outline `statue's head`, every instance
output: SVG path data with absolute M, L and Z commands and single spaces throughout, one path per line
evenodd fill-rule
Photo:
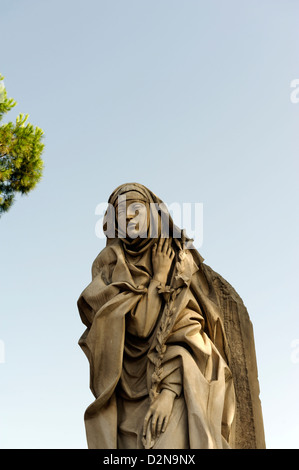
M 104 221 L 104 231 L 108 238 L 113 238 L 117 237 L 129 242 L 134 240 L 143 239 L 156 239 L 162 236 L 166 239 L 169 235 L 169 227 L 171 219 L 165 204 L 153 193 L 144 186 L 137 183 L 128 183 L 118 187 L 111 195 L 108 201 L 108 206 Z
M 124 238 L 134 239 L 138 238 L 147 238 L 150 224 L 150 202 L 145 199 L 141 194 L 136 191 L 129 191 L 118 196 L 115 206 L 115 216 L 119 234 Z
M 112 239 L 119 238 L 126 245 L 139 252 L 141 248 L 151 245 L 160 238 L 166 238 L 170 237 L 179 241 L 185 240 L 185 235 L 183 235 L 183 231 L 174 225 L 166 205 L 151 191 L 143 185 L 136 183 L 126 183 L 115 189 L 109 198 L 108 203 L 108 207 L 105 215 L 103 228 L 109 243 Z

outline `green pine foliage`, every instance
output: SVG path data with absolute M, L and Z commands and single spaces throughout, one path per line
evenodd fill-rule
M 0 126 L 0 216 L 10 208 L 13 203 L 14 199 L 16 193 L 27 194 L 32 190 L 41 179 L 43 170 L 43 161 L 41 157 L 44 147 L 43 140 L 43 130 L 34 126 L 28 122 L 28 115 L 20 114 L 16 119 L 15 123 L 9 122 Z M 10 111 L 17 103 L 12 98 L 8 99 L 6 90 L 3 81 L 4 77 L 0 74 L 0 122 L 4 115 Z

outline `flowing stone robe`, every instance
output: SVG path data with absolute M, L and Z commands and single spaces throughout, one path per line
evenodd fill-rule
M 146 264 L 142 259 L 139 266 L 126 264 L 120 240 L 116 238 L 115 243 L 103 250 L 93 265 L 93 281 L 82 294 L 78 302 L 82 320 L 88 328 L 79 341 L 91 364 L 91 388 L 96 398 L 86 411 L 85 418 L 89 448 L 142 448 L 142 429 L 144 417 L 149 407 L 149 393 L 154 367 L 155 350 L 158 325 L 145 325 L 144 318 L 147 314 L 148 293 L 147 288 L 150 282 L 150 275 L 143 268 Z M 234 414 L 234 391 L 231 373 L 224 359 L 205 331 L 207 327 L 203 310 L 209 303 L 206 298 L 204 303 L 197 298 L 205 296 L 196 281 L 198 269 L 189 251 L 189 269 L 191 277 L 182 288 L 174 302 L 175 314 L 162 363 L 162 372 L 159 389 L 168 388 L 176 393 L 173 411 L 167 429 L 154 444 L 154 448 L 217 448 L 228 447 L 229 432 Z M 220 318 L 211 318 L 209 327 L 215 338 L 222 335 Z M 161 305 L 162 311 L 164 301 L 162 292 Z M 190 287 L 193 281 L 195 288 Z

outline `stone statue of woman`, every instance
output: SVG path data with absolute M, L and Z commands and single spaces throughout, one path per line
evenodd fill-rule
M 252 334 L 246 310 L 241 300 L 229 284 L 207 266 L 184 232 L 175 226 L 164 204 L 155 194 L 139 183 L 121 185 L 110 196 L 104 227 L 107 238 L 107 245 L 96 258 L 92 267 L 92 281 L 82 293 L 78 301 L 79 312 L 86 329 L 79 342 L 90 363 L 90 386 L 95 398 L 84 414 L 88 447 L 94 449 L 181 449 L 245 447 L 263 447 L 262 427 L 258 396 L 258 385 L 254 359 Z M 229 342 L 235 340 L 235 334 L 243 349 L 232 354 L 233 349 Z M 249 344 L 245 344 L 242 337 L 250 335 Z

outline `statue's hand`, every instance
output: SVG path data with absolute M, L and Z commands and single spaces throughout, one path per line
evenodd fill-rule
M 175 253 L 171 246 L 171 239 L 169 238 L 164 239 L 160 238 L 158 245 L 156 243 L 152 250 L 153 277 L 156 280 L 162 283 L 166 283 L 168 275 Z
M 165 432 L 170 418 L 173 407 L 174 400 L 176 395 L 175 393 L 167 389 L 163 389 L 156 399 L 151 405 L 146 415 L 144 420 L 143 431 L 143 435 L 146 440 L 156 439 L 160 436 L 161 432 Z

